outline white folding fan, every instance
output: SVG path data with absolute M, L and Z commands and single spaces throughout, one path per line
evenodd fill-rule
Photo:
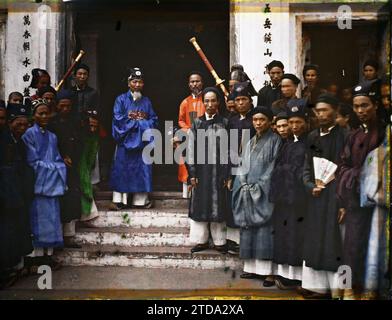
M 337 168 L 336 164 L 324 158 L 314 157 L 313 158 L 314 169 L 315 179 L 316 185 L 319 187 L 324 187 L 335 178 L 335 173 Z

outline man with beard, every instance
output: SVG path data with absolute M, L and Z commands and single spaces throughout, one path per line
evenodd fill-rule
M 263 283 L 264 286 L 273 286 L 273 265 L 272 261 L 273 255 L 273 231 L 272 216 L 274 205 L 269 201 L 268 196 L 270 188 L 271 176 L 275 163 L 276 157 L 282 142 L 280 137 L 271 131 L 271 124 L 273 116 L 272 111 L 266 107 L 256 107 L 251 112 L 253 126 L 256 132 L 255 136 L 248 142 L 243 153 L 241 166 L 234 180 L 233 191 L 233 208 L 234 221 L 240 228 L 240 258 L 245 260 L 244 267 L 244 272 L 241 277 L 246 278 L 266 277 Z
M 33 191 L 34 175 L 32 170 L 27 164 L 25 143 L 20 139 L 27 129 L 29 124 L 28 119 L 30 111 L 27 107 L 21 104 L 14 104 L 10 103 L 7 110 L 8 122 L 8 128 L 3 131 L 0 135 L 0 288 L 11 284 L 17 279 L 17 270 L 21 274 L 24 262 L 24 257 L 33 251 L 30 224 L 29 208 L 33 197 Z
M 273 102 L 271 109 L 274 115 L 275 116 L 276 116 L 281 112 L 287 111 L 287 104 L 291 99 L 295 99 L 297 98 L 296 94 L 298 86 L 300 82 L 300 79 L 296 76 L 293 74 L 287 73 L 283 75 L 281 82 L 281 90 L 282 98 Z
M 192 71 L 189 75 L 188 80 L 188 86 L 191 92 L 191 94 L 181 102 L 179 112 L 178 125 L 183 131 L 188 132 L 193 124 L 195 119 L 205 114 L 205 107 L 202 100 L 202 96 L 203 82 L 201 73 L 196 71 Z M 178 179 L 183 185 L 183 197 L 188 198 L 187 184 L 188 176 L 186 167 L 184 163 L 180 163 L 178 171 Z
M 152 165 L 144 162 L 143 157 L 143 148 L 152 141 L 142 141 L 143 133 L 147 130 L 156 128 L 158 124 L 158 120 L 149 98 L 141 94 L 144 87 L 143 72 L 138 68 L 131 68 L 128 80 L 129 91 L 117 97 L 114 106 L 112 133 L 113 137 L 117 144 L 112 167 L 110 181 L 110 186 L 113 191 L 113 201 L 110 207 L 113 210 L 119 210 L 128 205 L 128 193 L 132 193 L 132 206 L 149 208 L 153 205 L 147 194 L 152 191 Z
M 268 74 L 270 77 L 271 82 L 260 90 L 258 94 L 258 98 L 257 105 L 260 106 L 265 106 L 271 108 L 274 101 L 281 99 L 281 82 L 284 72 L 284 66 L 282 62 L 274 60 L 268 64 L 267 68 Z
M 190 241 L 196 244 L 191 250 L 192 253 L 208 249 L 209 247 L 209 233 L 211 233 L 214 249 L 222 253 L 227 252 L 226 242 L 225 215 L 226 211 L 225 192 L 228 181 L 228 148 L 223 135 L 227 135 L 228 120 L 218 113 L 219 108 L 223 102 L 218 89 L 210 87 L 203 90 L 203 100 L 206 110 L 205 114 L 195 120 L 190 132 L 187 163 L 189 175 L 190 186 L 192 191 L 189 214 L 190 220 Z
M 275 204 L 273 216 L 274 236 L 273 262 L 276 264 L 275 269 L 275 282 L 279 289 L 285 289 L 299 285 L 302 278 L 303 248 L 307 205 L 307 195 L 302 180 L 304 162 L 306 147 L 307 125 L 307 108 L 305 100 L 300 99 L 289 101 L 288 106 L 287 116 L 291 134 L 287 141 L 282 147 L 278 155 L 271 180 L 270 201 Z
M 325 298 L 337 295 L 338 268 L 343 264 L 342 239 L 340 225 L 342 221 L 341 212 L 336 195 L 336 180 L 333 180 L 326 185 L 316 181 L 315 176 L 314 157 L 323 158 L 338 165 L 345 141 L 346 130 L 336 124 L 338 100 L 330 94 L 321 94 L 317 100 L 315 110 L 321 129 L 315 129 L 308 135 L 304 165 L 303 180 L 308 196 L 308 207 L 305 225 L 306 230 L 304 242 L 302 285 L 301 293 L 307 298 Z

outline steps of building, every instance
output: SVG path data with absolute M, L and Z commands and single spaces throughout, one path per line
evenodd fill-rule
M 183 198 L 182 193 L 174 192 L 156 192 L 151 194 L 150 193 L 150 198 L 153 204 L 153 208 L 165 209 L 168 208 L 189 209 L 189 199 Z M 112 200 L 112 192 L 105 191 L 103 192 L 96 192 L 94 196 L 96 201 L 106 205 L 106 209 L 109 206 Z
M 73 237 L 73 241 L 78 244 L 98 244 L 105 245 L 130 246 L 178 246 L 189 245 L 189 228 L 181 228 L 170 227 L 158 228 L 154 227 L 146 228 L 118 227 L 100 227 L 98 228 L 78 228 L 75 237 Z
M 99 201 L 97 205 L 99 209 L 99 217 L 91 222 L 90 224 L 96 227 L 125 227 L 142 228 L 159 227 L 163 228 L 168 227 L 189 227 L 188 209 L 181 208 L 179 209 L 162 208 L 140 209 L 126 209 L 118 211 L 113 211 L 107 210 L 108 206 L 108 203 L 101 203 L 104 201 Z
M 55 258 L 64 265 L 71 266 L 126 266 L 140 268 L 180 268 L 203 269 L 241 269 L 243 264 L 238 257 L 227 254 L 222 254 L 214 250 L 208 250 L 192 254 L 190 250 L 191 246 L 168 247 L 146 246 L 137 246 L 101 245 L 83 245 L 82 248 L 76 249 L 67 248 L 57 254 Z

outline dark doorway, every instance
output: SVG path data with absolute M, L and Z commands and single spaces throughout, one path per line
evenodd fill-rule
M 128 68 L 137 66 L 141 68 L 145 75 L 145 87 L 144 94 L 152 100 L 153 107 L 159 118 L 160 129 L 164 129 L 165 121 L 173 121 L 177 126 L 179 103 L 189 94 L 187 86 L 187 74 L 193 70 L 200 70 L 204 75 L 205 85 L 213 85 L 214 81 L 189 41 L 194 35 L 222 79 L 229 73 L 229 1 L 159 1 L 128 2 L 112 1 L 100 4 L 93 1 L 88 5 L 77 3 L 71 8 L 75 18 L 76 39 L 80 48 L 90 47 L 90 54 L 92 75 L 95 71 L 96 84 L 101 94 L 101 108 L 103 108 L 105 128 L 111 133 L 112 108 L 116 96 L 127 91 Z M 177 165 L 154 165 L 155 189 L 179 190 L 180 185 L 177 181 Z M 110 160 L 115 147 L 112 142 L 105 152 Z
M 385 69 L 386 61 L 386 54 L 382 54 L 384 45 L 383 41 L 386 30 L 386 23 L 381 21 L 376 22 L 354 21 L 351 29 L 340 30 L 336 24 L 322 24 L 308 23 L 303 25 L 303 38 L 308 40 L 310 44 L 309 50 L 306 54 L 305 64 L 318 64 L 320 68 L 320 74 L 321 86 L 326 88 L 330 84 L 334 82 L 341 89 L 351 87 L 359 83 L 362 78 L 362 66 L 366 59 L 373 58 L 380 61 L 381 68 L 379 76 L 382 77 Z

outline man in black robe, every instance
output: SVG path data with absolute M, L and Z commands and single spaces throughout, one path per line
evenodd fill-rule
M 360 194 L 360 179 L 361 169 L 368 154 L 379 146 L 383 142 L 385 135 L 385 125 L 382 120 L 377 114 L 379 106 L 377 92 L 371 84 L 363 84 L 355 87 L 353 93 L 353 109 L 361 123 L 361 127 L 351 132 L 348 138 L 341 157 L 341 162 L 338 169 L 337 177 L 338 191 L 337 189 L 338 196 L 344 209 L 345 221 L 344 256 L 344 264 L 350 266 L 352 273 L 352 284 L 353 294 L 360 297 L 364 290 L 365 276 L 365 268 L 368 244 L 373 211 L 373 207 L 361 207 Z
M 71 239 L 75 234 L 75 222 L 81 218 L 81 190 L 80 185 L 79 162 L 81 157 L 82 149 L 81 128 L 79 119 L 74 117 L 72 113 L 74 95 L 72 91 L 63 89 L 57 95 L 57 106 L 56 104 L 57 114 L 52 119 L 49 126 L 49 130 L 56 134 L 58 141 L 58 145 L 59 151 L 67 167 L 67 183 L 68 189 L 60 201 L 61 219 L 64 226 L 64 245 L 67 247 L 80 247 L 71 243 Z
M 292 99 L 297 99 L 297 95 L 296 94 L 298 86 L 300 82 L 300 79 L 296 76 L 293 74 L 287 73 L 283 75 L 281 82 L 281 90 L 282 98 L 273 102 L 271 109 L 275 117 L 276 116 L 281 112 L 283 112 L 287 111 L 287 103 Z
M 343 265 L 342 238 L 338 217 L 340 208 L 336 196 L 336 180 L 333 180 L 326 185 L 316 184 L 315 178 L 314 157 L 324 158 L 338 165 L 345 141 L 347 131 L 336 124 L 338 101 L 335 97 L 329 94 L 321 94 L 317 100 L 315 110 L 321 129 L 315 129 L 308 135 L 303 175 L 303 181 L 308 194 L 308 208 L 305 225 L 306 230 L 304 242 L 304 250 L 303 255 L 304 261 L 302 279 L 302 292 L 305 298 L 326 298 L 331 296 L 337 288 L 338 270 L 339 266 Z
M 282 62 L 274 60 L 267 65 L 267 71 L 269 75 L 271 80 L 270 84 L 267 85 L 260 89 L 258 93 L 258 97 L 257 106 L 265 106 L 271 108 L 273 103 L 277 100 L 281 99 L 281 82 L 284 72 L 284 66 Z
M 203 90 L 203 102 L 206 109 L 206 114 L 194 120 L 190 133 L 186 163 L 188 171 L 190 184 L 192 189 L 189 212 L 190 222 L 190 241 L 197 244 L 192 248 L 191 252 L 198 252 L 209 248 L 209 232 L 211 232 L 212 240 L 214 244 L 214 249 L 220 252 L 227 252 L 226 239 L 226 204 L 225 189 L 227 188 L 228 176 L 228 132 L 227 134 L 228 123 L 227 119 L 218 114 L 220 104 L 225 102 L 221 101 L 219 92 L 214 86 Z
M 0 288 L 11 284 L 16 280 L 17 270 L 21 271 L 23 267 L 23 257 L 27 255 L 33 251 L 30 227 L 30 220 L 29 209 L 33 196 L 34 174 L 31 168 L 27 165 L 26 156 L 26 147 L 21 137 L 27 129 L 29 124 L 28 119 L 30 111 L 27 107 L 21 104 L 9 104 L 7 109 L 8 127 L 0 135 Z
M 88 79 L 89 81 L 90 71 L 89 67 L 85 64 L 81 63 L 74 70 L 74 76 L 75 86 L 71 87 L 74 94 L 74 104 L 72 113 L 77 114 L 79 119 L 83 119 L 84 114 L 88 111 L 96 110 L 98 114 L 102 115 L 104 111 L 100 106 L 100 99 L 99 92 L 95 89 L 89 86 Z M 106 155 L 110 153 L 104 151 L 104 152 L 97 154 L 97 159 L 92 174 L 92 184 L 98 184 L 100 181 L 100 162 L 103 172 L 103 178 L 110 167 L 111 159 Z M 100 143 L 102 148 L 106 150 L 111 150 L 108 145 L 109 141 L 104 129 L 100 124 L 100 132 L 101 138 Z M 103 120 L 103 117 L 97 120 Z
M 252 123 L 251 110 L 253 109 L 252 98 L 252 92 L 253 90 L 249 81 L 238 83 L 234 84 L 232 96 L 234 97 L 236 112 L 238 112 L 229 119 L 229 133 L 238 136 L 236 141 L 230 141 L 230 151 L 231 149 L 230 159 L 231 169 L 234 170 L 238 166 L 242 151 L 249 139 L 253 137 L 255 133 Z M 227 238 L 228 252 L 234 254 L 239 254 L 239 240 L 240 236 L 239 231 L 239 226 L 235 225 L 231 208 L 232 194 L 231 185 L 234 178 L 232 175 L 229 187 L 227 191 L 227 218 L 226 222 L 227 228 Z
M 302 180 L 304 161 L 306 149 L 307 123 L 307 109 L 305 100 L 293 100 L 288 103 L 287 119 L 290 130 L 290 136 L 283 145 L 277 157 L 276 164 L 271 179 L 271 188 L 269 196 L 271 202 L 275 204 L 273 216 L 274 234 L 274 241 L 273 260 L 276 265 L 275 278 L 275 282 L 279 289 L 284 289 L 299 285 L 302 278 L 303 250 L 307 204 L 307 196 Z

